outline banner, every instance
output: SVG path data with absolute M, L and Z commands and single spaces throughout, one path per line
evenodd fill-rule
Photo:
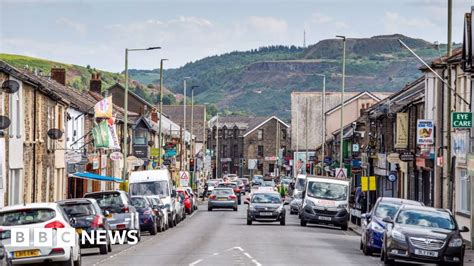
M 111 117 L 110 119 L 109 117 L 107 124 L 108 122 L 109 138 L 109 146 L 108 148 L 116 150 L 119 150 L 120 148 L 120 143 L 118 139 L 115 123 L 115 117 Z
M 95 112 L 95 117 L 98 118 L 111 118 L 112 116 L 113 105 L 112 100 L 112 96 L 109 96 L 105 98 L 97 103 L 94 108 Z
M 417 124 L 417 144 L 422 145 L 430 145 L 434 144 L 434 124 L 433 120 L 430 120 L 418 119 Z
M 108 124 L 105 120 L 103 120 L 97 125 L 92 129 L 92 133 L 94 141 L 94 144 L 95 148 L 109 148 L 110 138 L 110 132 Z
M 408 113 L 397 113 L 396 116 L 396 135 L 395 148 L 398 149 L 406 149 L 408 146 Z

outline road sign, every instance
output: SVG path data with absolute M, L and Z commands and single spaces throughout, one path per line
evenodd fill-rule
M 179 172 L 180 178 L 180 183 L 181 187 L 185 187 L 189 186 L 189 173 L 186 171 L 181 171 Z
M 352 151 L 355 152 L 359 152 L 359 144 L 356 143 L 352 145 Z
M 455 128 L 469 128 L 473 127 L 472 118 L 472 113 L 470 112 L 453 112 L 452 115 L 452 127 Z
M 391 171 L 387 178 L 388 178 L 389 181 L 393 183 L 394 182 L 397 180 L 397 172 L 395 171 Z
M 335 175 L 336 178 L 343 179 L 347 179 L 347 169 L 345 168 L 336 168 Z
M 375 191 L 376 189 L 376 177 L 374 176 L 366 177 L 368 176 L 362 176 L 361 179 L 361 187 L 362 191 L 366 191 L 370 190 L 371 191 Z

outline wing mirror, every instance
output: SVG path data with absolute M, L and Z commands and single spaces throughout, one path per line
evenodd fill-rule
M 462 228 L 458 231 L 463 232 L 469 232 L 470 231 L 469 228 L 465 227 L 467 226 L 462 226 Z
M 388 224 L 393 224 L 393 219 L 392 221 L 391 217 L 384 217 L 382 221 Z
M 109 216 L 110 214 L 111 213 L 107 210 L 104 210 L 103 213 L 104 216 Z
M 69 221 L 70 225 L 73 226 L 76 224 L 76 219 L 74 218 L 70 218 Z
M 364 219 L 368 221 L 369 219 L 370 221 L 371 215 L 370 213 L 365 213 L 361 215 L 361 219 Z

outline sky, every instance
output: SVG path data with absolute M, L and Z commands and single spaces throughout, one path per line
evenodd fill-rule
M 124 69 L 124 48 L 143 48 L 160 45 L 161 50 L 133 52 L 129 53 L 129 68 L 144 69 L 159 69 L 159 60 L 166 57 L 165 68 L 176 68 L 205 57 L 239 50 L 247 50 L 270 45 L 290 45 L 303 46 L 303 32 L 306 31 L 306 44 L 310 45 L 337 35 L 344 35 L 350 38 L 370 37 L 376 35 L 399 33 L 412 37 L 443 43 L 447 42 L 447 0 L 241 0 L 60 0 L 0 0 L 0 52 L 33 56 L 66 63 L 91 66 L 103 70 L 118 72 Z M 462 42 L 463 21 L 464 13 L 469 12 L 474 0 L 453 0 L 453 41 Z

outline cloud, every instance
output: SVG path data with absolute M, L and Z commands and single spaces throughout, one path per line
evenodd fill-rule
M 86 30 L 86 25 L 72 20 L 68 18 L 63 17 L 56 19 L 56 23 L 72 29 L 78 33 L 82 36 L 85 36 L 87 29 Z
M 386 31 L 391 32 L 399 32 L 404 29 L 416 28 L 423 29 L 435 26 L 435 24 L 430 19 L 424 18 L 407 18 L 400 15 L 399 13 L 386 11 L 384 15 L 384 24 Z
M 272 17 L 262 17 L 252 16 L 248 18 L 248 22 L 250 26 L 250 27 L 254 28 L 254 30 L 271 32 L 272 33 L 277 33 L 286 32 L 288 29 L 288 23 L 284 20 Z

